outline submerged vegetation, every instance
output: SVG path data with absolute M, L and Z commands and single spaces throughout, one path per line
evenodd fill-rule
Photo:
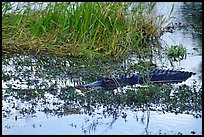
M 164 18 L 163 15 L 155 17 L 151 14 L 153 9 L 154 9 L 155 3 L 150 3 L 146 4 L 144 3 L 116 2 L 112 3 L 106 2 L 89 2 L 85 3 L 69 2 L 41 3 L 29 2 L 21 3 L 3 2 L 2 5 L 2 47 L 3 53 L 10 53 L 8 54 L 19 53 L 32 52 L 36 54 L 47 52 L 55 55 L 64 56 L 70 55 L 76 57 L 85 57 L 86 59 L 101 58 L 105 57 L 108 58 L 117 59 L 122 58 L 133 52 L 138 54 L 138 57 L 149 56 L 155 51 L 159 54 L 161 47 L 158 41 L 163 32 L 162 24 L 167 22 L 171 18 Z

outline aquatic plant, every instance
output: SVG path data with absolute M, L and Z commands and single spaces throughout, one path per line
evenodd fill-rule
M 185 47 L 184 48 L 182 44 L 178 44 L 180 45 L 172 45 L 166 50 L 168 50 L 167 53 L 169 59 L 175 61 L 179 61 L 185 59 L 186 59 L 187 53 L 187 49 Z

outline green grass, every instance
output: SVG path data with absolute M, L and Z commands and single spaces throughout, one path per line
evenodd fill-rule
M 15 10 L 12 3 L 3 2 L 2 7 L 2 43 L 3 41 L 2 48 L 3 52 L 12 54 L 15 53 L 30 52 L 39 53 L 48 52 L 57 55 L 63 56 L 70 55 L 76 57 L 86 57 L 86 59 L 92 59 L 100 57 L 106 57 L 115 59 L 119 59 L 133 52 L 139 55 L 144 55 L 144 53 L 149 53 L 160 50 L 160 46 L 158 42 L 153 46 L 151 38 L 158 40 L 162 33 L 162 24 L 169 20 L 166 18 L 160 18 L 162 16 L 154 17 L 150 14 L 154 8 L 154 4 L 151 2 L 148 10 L 143 3 L 136 3 L 116 2 L 92 2 L 78 3 L 66 2 L 50 3 L 40 10 L 34 10 L 30 7 L 33 5 L 42 5 L 42 3 L 33 3 L 25 2 L 23 3 L 24 11 L 20 5 Z M 127 12 L 129 7 L 133 7 L 131 11 Z M 13 12 L 6 12 L 12 8 Z M 153 17 L 155 21 L 153 24 Z

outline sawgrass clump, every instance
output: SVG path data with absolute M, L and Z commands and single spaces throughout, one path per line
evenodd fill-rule
M 114 2 L 87 2 L 83 3 L 73 2 L 58 2 L 52 3 L 28 2 L 20 3 L 2 2 L 2 47 L 3 53 L 7 53 L 11 54 L 16 53 L 33 52 L 36 54 L 47 52 L 55 55 L 66 56 L 68 55 L 76 57 L 86 57 L 86 59 L 92 59 L 100 57 L 106 57 L 114 59 L 119 59 L 129 55 L 131 53 L 136 53 L 141 56 L 145 53 L 152 53 L 152 51 L 159 51 L 160 47 L 158 40 L 162 33 L 162 24 L 168 20 L 168 19 L 161 16 L 153 17 L 151 13 L 155 5 L 154 3 L 148 3 L 148 7 L 146 3 Z

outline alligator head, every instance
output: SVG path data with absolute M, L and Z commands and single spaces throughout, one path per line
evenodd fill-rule
M 102 76 L 100 77 L 94 82 L 87 84 L 83 85 L 79 85 L 75 86 L 75 88 L 81 90 L 83 92 L 97 90 L 95 89 L 111 90 L 115 89 L 119 87 L 121 87 L 128 84 L 127 78 L 124 78 L 120 79 L 122 78 L 108 77 Z

